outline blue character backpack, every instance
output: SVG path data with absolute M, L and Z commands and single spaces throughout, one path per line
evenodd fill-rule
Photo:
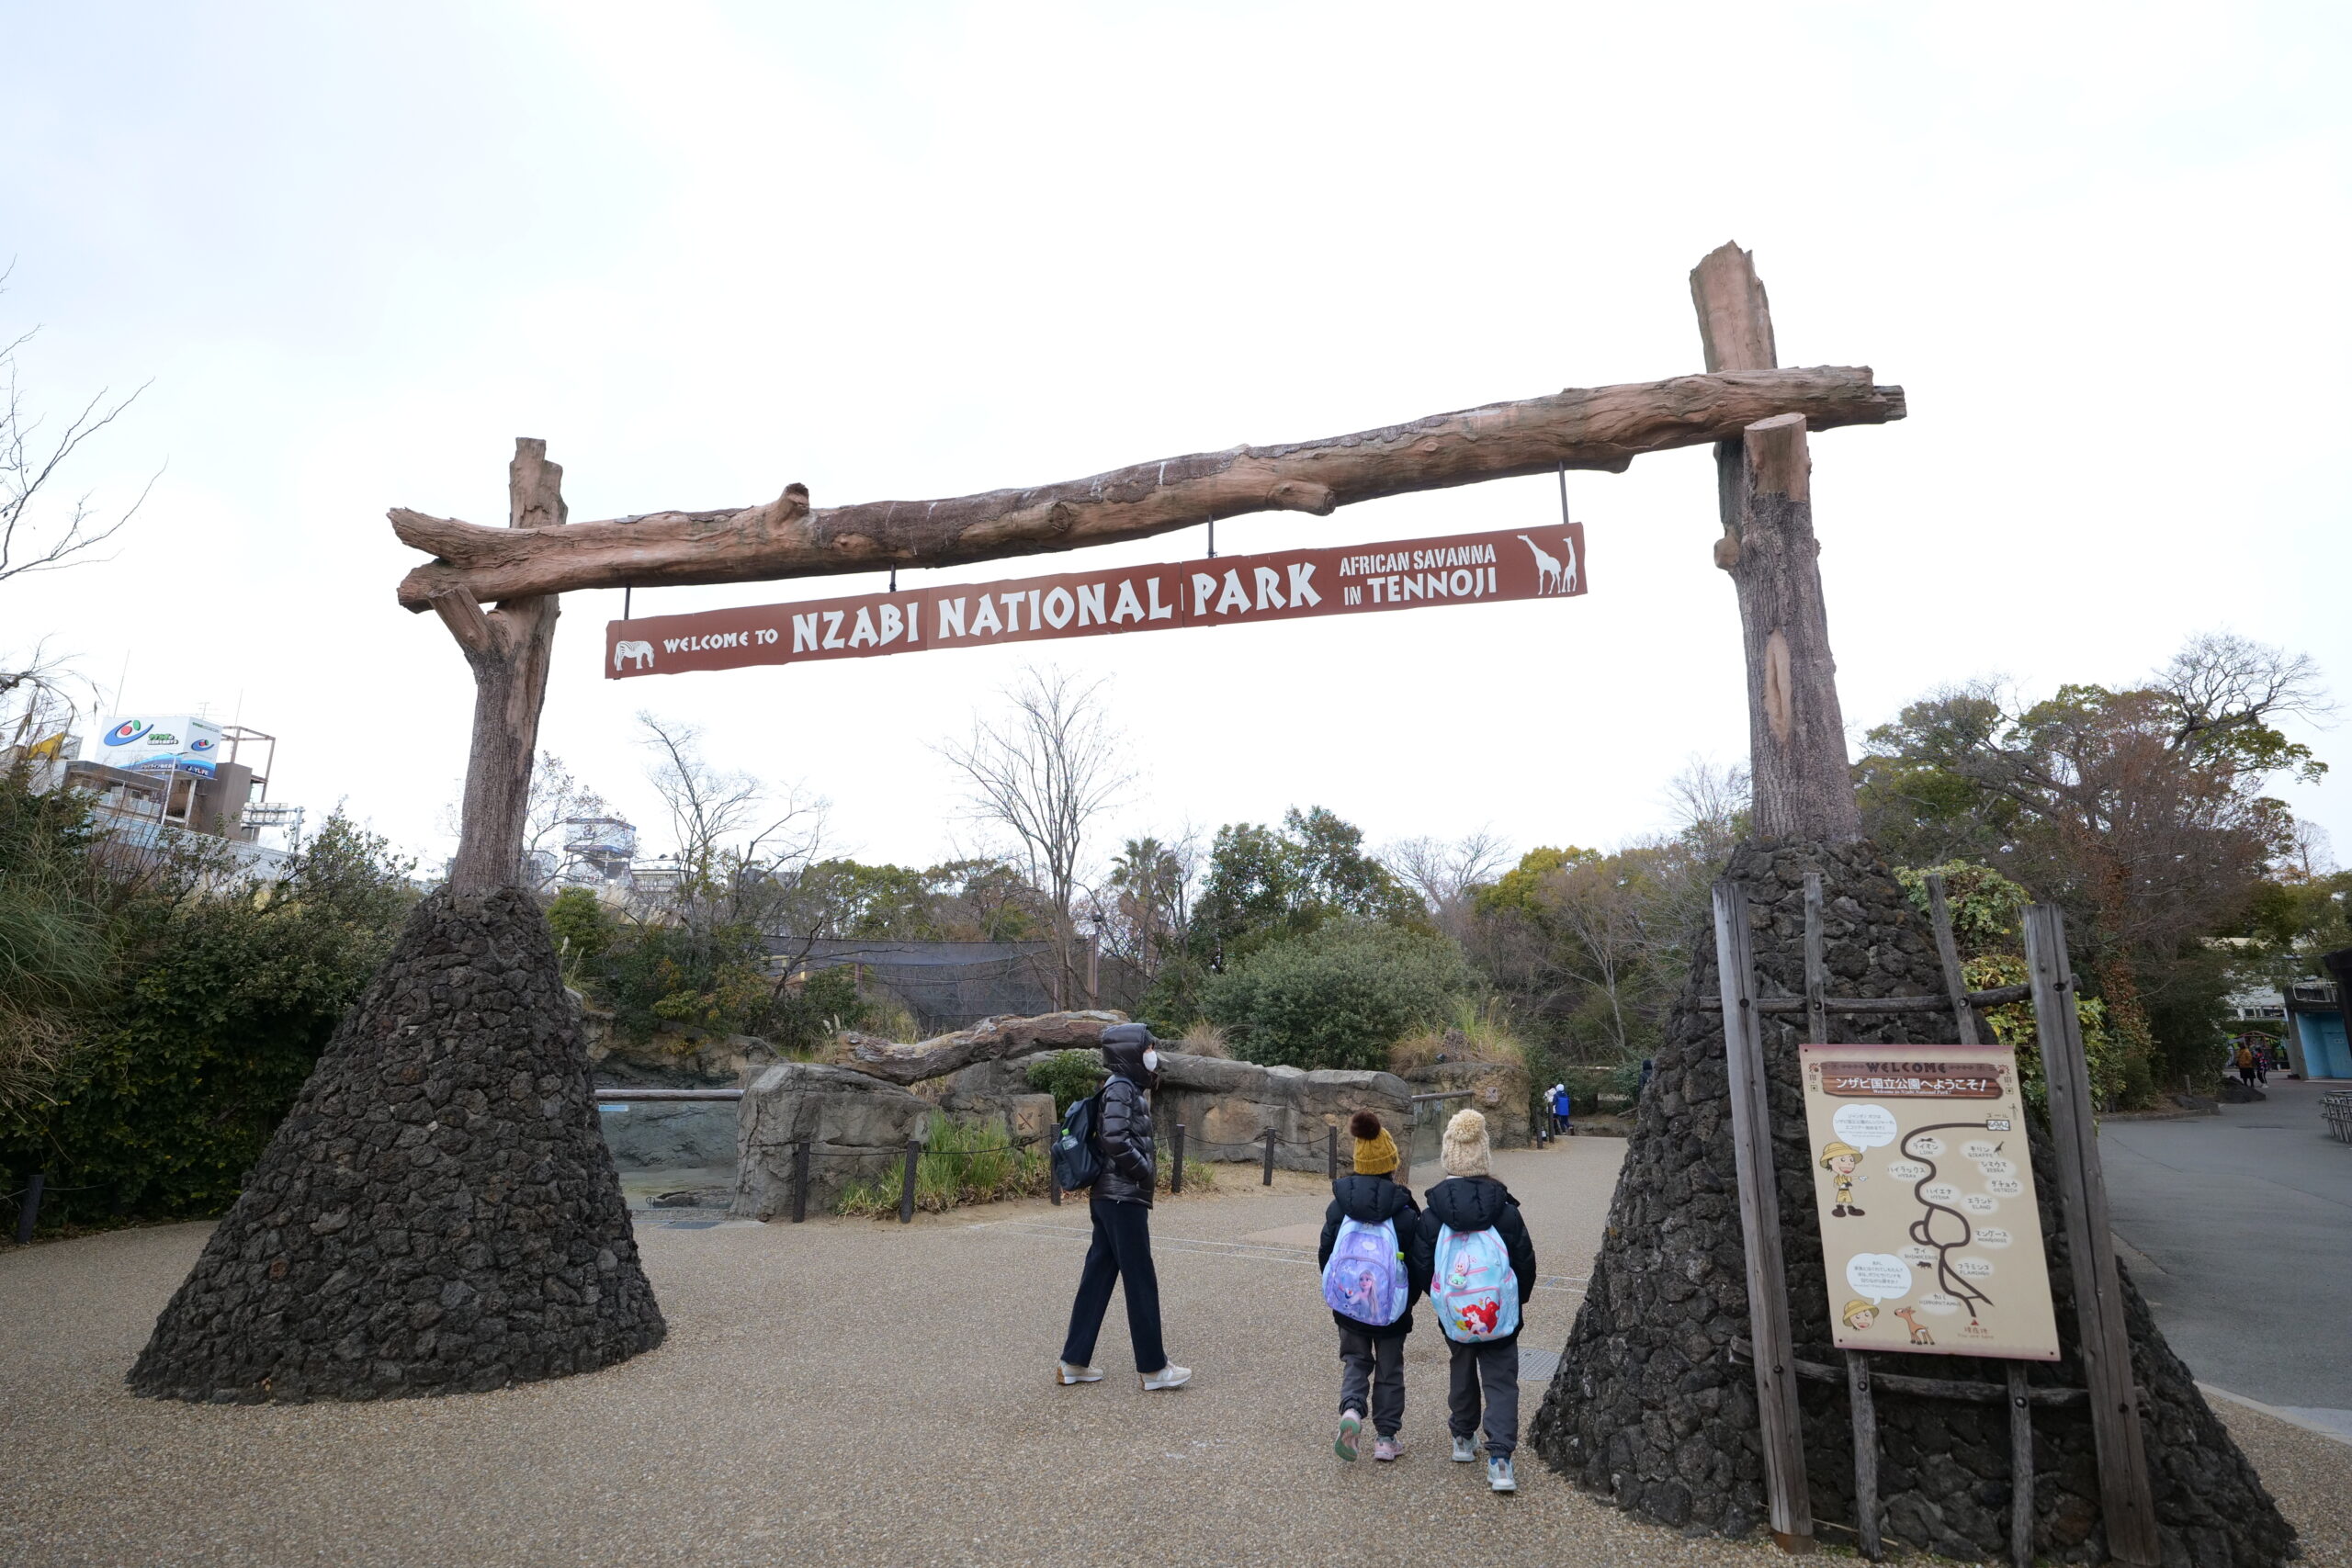
M 1442 1225 L 1435 1249 L 1430 1291 L 1443 1333 L 1453 1342 L 1475 1346 L 1507 1338 L 1520 1328 L 1519 1285 L 1502 1240 L 1493 1228 L 1459 1233 Z
M 1323 1296 L 1328 1305 L 1340 1314 L 1375 1327 L 1396 1323 L 1405 1310 L 1410 1293 L 1393 1221 L 1370 1224 L 1350 1218 L 1342 1221 L 1322 1277 Z

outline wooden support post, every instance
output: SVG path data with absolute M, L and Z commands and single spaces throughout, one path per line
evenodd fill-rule
M 1274 1164 L 1276 1134 L 1273 1129 L 1268 1129 L 1263 1134 L 1264 1148 L 1261 1185 L 1271 1186 Z
M 803 1139 L 793 1145 L 793 1181 L 792 1222 L 797 1224 L 806 1222 L 810 1175 L 810 1145 Z
M 2007 1363 L 2012 1458 L 2012 1495 L 2011 1556 L 2014 1568 L 2032 1568 L 2035 1478 L 2030 1397 L 2027 1381 L 2027 1367 L 2022 1361 L 2011 1360 Z
M 1973 1006 L 1969 999 L 1964 970 L 1957 951 L 1944 877 L 1939 874 L 1929 874 L 1925 881 L 1929 897 L 1934 938 L 1940 959 L 1954 1017 L 1958 1043 L 1971 1045 L 1979 1043 L 1979 1035 Z
M 33 1238 L 46 1183 L 46 1173 L 37 1173 L 29 1177 L 28 1186 L 18 1202 L 17 1241 L 18 1246 L 29 1246 Z
M 1183 1168 L 1186 1129 L 1183 1122 L 1174 1123 L 1172 1145 L 1173 1164 L 1170 1174 L 1170 1194 L 1181 1194 L 1183 1183 Z
M 1327 1128 L 1327 1160 L 1329 1179 L 1336 1180 L 1339 1176 L 1338 1129 L 1335 1124 Z
M 1826 1001 L 1827 980 L 1824 950 L 1823 879 L 1818 872 L 1806 872 L 1804 878 L 1804 953 L 1805 968 L 1804 990 L 1808 1027 L 1807 1043 L 1829 1044 Z
M 487 612 L 464 587 L 444 586 L 431 592 L 428 601 L 459 646 L 474 673 L 477 688 L 469 755 L 461 807 L 459 844 L 449 876 L 449 892 L 465 901 L 519 882 L 529 787 L 559 604 L 557 594 L 507 600 Z M 548 528 L 566 523 L 568 513 L 560 494 L 561 467 L 547 460 L 544 440 L 519 437 L 510 468 L 510 528 Z
M 2026 910 L 2025 935 L 2059 1184 L 2059 1203 L 2067 1240 L 2098 1462 L 2102 1516 L 2110 1557 L 2133 1568 L 2154 1568 L 2160 1561 L 2158 1537 L 2093 1114 L 2062 912 L 2055 905 L 2036 904 Z
M 1099 987 L 1102 943 L 1100 931 L 1090 932 L 1086 976 L 1087 995 L 1090 1008 L 1099 1007 Z
M 1803 415 L 1774 415 L 1747 425 L 1741 440 L 1717 443 L 1719 509 L 1724 531 L 1713 548 L 1716 564 L 1732 574 L 1742 617 L 1748 683 L 1755 826 L 1758 836 L 1842 844 L 1861 838 L 1829 644 L 1810 500 L 1807 424 Z M 1703 258 L 1690 277 L 1710 371 L 1754 371 L 1774 368 L 1777 354 L 1766 296 L 1749 254 L 1728 243 Z
M 1861 1556 L 1875 1562 L 1883 1557 L 1879 1503 L 1879 1449 L 1871 1370 L 1865 1353 L 1852 1349 L 1845 1352 L 1853 1438 L 1858 1537 Z
M 914 1212 L 919 1162 L 922 1150 L 921 1139 L 910 1138 L 907 1145 L 899 1207 L 899 1216 L 901 1224 L 910 1224 Z
M 1738 885 L 1725 878 L 1713 886 L 1713 909 L 1754 1365 L 1770 1529 L 1784 1551 L 1811 1551 L 1815 1538 L 1804 1463 L 1759 1018 L 1753 1006 L 1753 964 L 1747 895 Z

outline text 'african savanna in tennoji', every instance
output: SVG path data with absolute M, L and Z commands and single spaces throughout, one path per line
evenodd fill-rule
M 965 583 L 608 623 L 605 666 L 609 678 L 910 652 L 934 649 L 1495 601 L 1574 596 L 1586 591 L 1583 526 L 1573 524 L 1524 532 L 1509 531 L 1151 565 L 981 583 Z

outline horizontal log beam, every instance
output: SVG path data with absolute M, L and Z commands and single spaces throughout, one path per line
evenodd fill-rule
M 593 588 L 679 586 L 958 564 L 1136 539 L 1221 518 L 1277 509 L 1327 514 L 1337 507 L 1383 497 L 1571 468 L 1621 472 L 1636 455 L 1736 438 L 1749 423 L 1779 414 L 1801 414 L 1811 430 L 1898 421 L 1905 412 L 1902 389 L 1874 385 L 1869 367 L 1817 367 L 1687 376 L 1657 382 L 1585 389 L 1444 414 L 1325 440 L 1173 457 L 1064 483 L 930 502 L 881 502 L 815 510 L 798 484 L 764 505 L 702 512 L 669 512 L 545 529 L 491 528 L 396 508 L 389 514 L 401 541 L 437 558 L 403 578 L 399 601 L 413 612 L 429 609 L 435 591 L 461 590 L 484 602 Z

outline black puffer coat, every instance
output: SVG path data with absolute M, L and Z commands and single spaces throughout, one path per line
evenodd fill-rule
M 1415 1227 L 1414 1239 L 1406 1248 L 1416 1280 L 1435 1298 L 1434 1255 L 1441 1230 L 1449 1227 L 1458 1233 L 1492 1228 L 1504 1245 L 1510 1267 L 1517 1278 L 1519 1300 L 1522 1307 L 1531 1296 L 1538 1278 L 1536 1255 L 1515 1199 L 1501 1181 L 1488 1176 L 1450 1178 L 1429 1189 L 1423 1196 L 1427 1206 Z M 1482 1343 L 1496 1345 L 1513 1343 L 1518 1337 L 1513 1336 Z
M 1114 1025 L 1102 1032 L 1102 1047 L 1109 1077 L 1102 1092 L 1095 1142 L 1104 1165 L 1092 1188 L 1094 1197 L 1102 1201 L 1152 1205 L 1156 1177 L 1155 1150 L 1149 1093 L 1154 1076 L 1143 1066 L 1144 1052 L 1155 1043 L 1145 1025 Z
M 1409 1294 L 1396 1323 L 1383 1326 L 1369 1325 L 1333 1311 L 1334 1321 L 1342 1330 L 1353 1330 L 1376 1339 L 1399 1337 L 1412 1331 L 1414 1305 L 1425 1288 L 1426 1278 L 1413 1271 L 1410 1263 L 1418 1232 L 1419 1212 L 1410 1190 L 1385 1175 L 1351 1174 L 1336 1179 L 1319 1243 L 1317 1269 L 1328 1266 L 1342 1221 L 1351 1219 L 1370 1226 L 1393 1222 L 1401 1249 L 1406 1255 Z

